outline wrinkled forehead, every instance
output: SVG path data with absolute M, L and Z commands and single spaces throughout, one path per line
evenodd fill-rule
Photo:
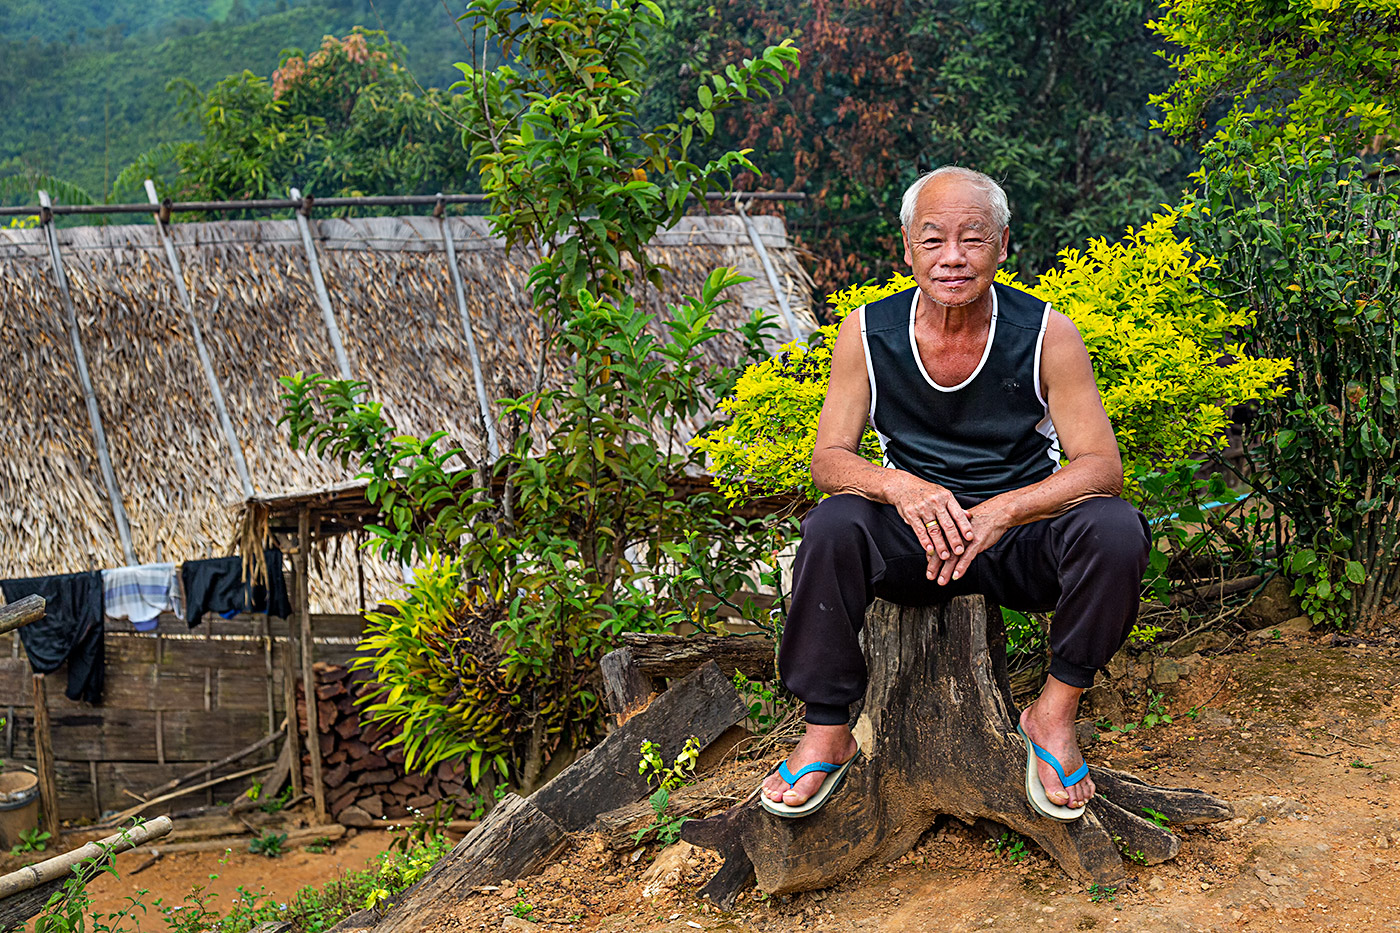
M 955 176 L 934 179 L 920 191 L 913 213 L 910 233 L 929 231 L 938 232 L 970 231 L 999 232 L 989 193 L 970 181 Z

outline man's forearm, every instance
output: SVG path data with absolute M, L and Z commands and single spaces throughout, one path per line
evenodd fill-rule
M 1118 457 L 1091 453 L 1081 455 L 1055 473 L 1040 482 L 993 497 L 969 511 L 975 516 L 979 512 L 997 512 L 1008 528 L 1062 515 L 1081 502 L 1094 497 L 1115 496 L 1122 492 L 1122 466 Z
M 832 495 L 846 493 L 858 495 L 873 501 L 887 503 L 889 498 L 885 495 L 888 482 L 897 471 L 872 463 L 858 454 L 843 448 L 827 448 L 815 454 L 812 459 L 811 470 L 814 484 L 823 492 Z

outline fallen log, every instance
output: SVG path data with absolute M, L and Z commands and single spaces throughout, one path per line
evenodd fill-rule
M 565 841 L 566 832 L 528 799 L 508 793 L 492 810 L 485 819 L 419 881 L 405 891 L 377 917 L 361 911 L 332 929 L 336 931 L 372 928 L 378 933 L 395 933 L 422 930 L 427 911 L 465 897 L 474 887 L 507 878 L 517 878 L 531 874 L 545 863 Z
M 752 680 L 769 681 L 775 678 L 775 644 L 765 635 L 720 636 L 704 635 L 687 636 L 647 633 L 623 633 L 623 646 L 605 655 L 601 660 L 605 703 L 619 725 L 647 703 L 658 690 L 657 679 L 683 677 L 712 660 L 724 675 L 732 675 L 736 670 Z
M 569 833 L 588 828 L 599 814 L 633 802 L 648 793 L 648 780 L 638 772 L 641 742 L 648 739 L 657 745 L 664 760 L 671 762 L 693 735 L 704 749 L 744 716 L 747 710 L 730 681 L 711 661 L 678 682 L 527 799 L 508 794 L 429 874 L 395 900 L 378 918 L 361 911 L 333 929 L 344 931 L 372 928 L 378 933 L 406 933 L 422 929 L 427 913 L 467 896 L 472 887 L 531 874 L 547 862 Z
M 708 662 L 675 684 L 530 797 L 532 803 L 569 833 L 589 827 L 598 814 L 634 801 L 649 793 L 648 780 L 638 772 L 641 744 L 645 739 L 655 743 L 667 765 L 678 755 L 690 737 L 698 738 L 702 750 L 748 713 L 730 680 L 713 662 Z
M 0 606 L 0 635 L 8 633 L 43 618 L 46 612 L 46 600 L 38 595 L 31 595 L 15 602 Z
M 217 838 L 140 847 L 136 851 L 160 856 L 184 853 L 212 851 L 245 847 L 253 835 L 244 828 L 243 832 Z M 289 831 L 282 845 L 289 847 L 310 844 L 319 840 L 335 841 L 345 837 L 347 828 L 334 823 Z
M 775 661 L 776 647 L 772 639 L 763 634 L 730 636 L 653 634 L 649 633 L 623 633 L 622 640 L 625 648 L 630 650 L 633 666 L 644 676 L 670 678 L 684 676 L 708 661 L 714 661 L 723 674 L 732 675 L 736 669 L 752 680 L 770 681 L 776 678 Z
M 1010 697 L 1000 612 L 989 611 L 982 597 L 962 597 L 942 605 L 912 608 L 879 601 L 868 612 L 862 642 L 871 679 L 854 728 L 864 753 L 824 808 L 804 819 L 783 819 L 763 812 L 756 799 L 712 818 L 685 823 L 681 835 L 688 842 L 720 851 L 727 861 L 701 893 L 728 910 L 739 891 L 755 880 L 766 894 L 789 893 L 828 887 L 868 863 L 887 863 L 906 853 L 941 814 L 969 823 L 985 818 L 1033 840 L 1074 879 L 1108 885 L 1123 880 L 1123 854 L 1142 864 L 1156 864 L 1175 855 L 1181 842 L 1169 830 L 1143 817 L 1149 807 L 1174 822 L 1212 822 L 1232 816 L 1228 803 L 1197 790 L 1157 788 L 1118 771 L 1090 768 L 1099 791 L 1082 819 L 1066 824 L 1038 816 L 1029 806 L 1024 791 L 1025 746 L 1015 730 L 1017 711 Z
M 668 818 L 693 818 L 731 807 L 743 801 L 758 783 L 765 771 L 756 763 L 753 768 L 737 774 L 730 770 L 709 777 L 696 784 L 678 789 L 670 794 L 665 813 Z M 634 849 L 637 845 L 636 833 L 653 825 L 656 818 L 649 801 L 645 800 L 599 814 L 591 828 L 609 849 L 619 852 Z

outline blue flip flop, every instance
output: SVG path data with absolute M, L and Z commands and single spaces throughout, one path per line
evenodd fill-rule
M 1070 775 L 1066 775 L 1060 762 L 1055 756 L 1029 739 L 1023 728 L 1018 723 L 1017 731 L 1027 744 L 1027 760 L 1025 784 L 1029 803 L 1036 812 L 1048 818 L 1063 822 L 1070 822 L 1081 818 L 1087 810 L 1087 806 L 1076 808 L 1061 805 L 1051 801 L 1038 775 L 1036 757 L 1050 765 L 1066 788 L 1078 783 L 1088 776 L 1089 770 L 1086 762 Z
M 784 818 L 797 818 L 806 816 L 816 811 L 829 799 L 841 782 L 851 765 L 861 754 L 858 746 L 856 751 L 848 761 L 840 765 L 824 762 L 814 762 L 799 769 L 796 773 L 792 772 L 785 760 L 778 765 L 777 772 L 782 779 L 791 785 L 809 773 L 823 772 L 827 775 L 817 790 L 803 804 L 792 806 L 770 799 L 760 791 L 760 804 L 768 812 Z

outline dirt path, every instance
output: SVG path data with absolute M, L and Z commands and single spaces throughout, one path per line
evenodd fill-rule
M 104 873 L 87 886 L 96 912 L 111 913 L 125 907 L 127 897 L 143 889 L 141 897 L 148 909 L 143 928 L 162 930 L 157 900 L 167 906 L 182 905 L 194 885 L 203 885 L 212 898 L 207 906 L 225 913 L 240 895 L 239 887 L 277 902 L 287 902 L 298 890 L 307 885 L 321 885 L 345 873 L 365 868 L 368 861 L 388 847 L 393 835 L 386 832 L 360 831 L 352 838 L 341 840 L 331 849 L 319 853 L 307 852 L 304 847 L 294 847 L 275 860 L 248 852 L 246 842 L 228 852 L 204 852 L 167 855 L 136 875 L 130 873 L 149 858 L 141 853 L 124 853 L 114 860 L 120 878 Z
M 1329 637 L 1273 641 L 1196 664 L 1189 677 L 1163 688 L 1174 723 L 1122 734 L 1107 732 L 1085 753 L 1089 760 L 1140 774 L 1159 784 L 1199 787 L 1235 802 L 1237 819 L 1213 826 L 1180 829 L 1183 845 L 1177 858 L 1155 868 L 1130 866 L 1128 883 L 1112 892 L 1092 892 L 1071 881 L 1035 849 L 1020 857 L 993 849 L 986 837 L 954 822 L 934 829 L 914 851 L 894 865 L 869 871 L 825 892 L 768 899 L 748 891 L 732 914 L 719 914 L 694 896 L 716 865 L 709 853 L 698 852 L 679 866 L 671 888 L 643 881 L 652 851 L 631 862 L 603 851 L 597 840 L 579 839 L 564 860 L 503 890 L 474 894 L 437 917 L 423 919 L 430 931 L 529 929 L 517 916 L 551 929 L 622 931 L 748 930 L 911 931 L 1211 931 L 1400 931 L 1400 644 L 1393 636 L 1367 646 L 1333 647 Z M 1193 720 L 1187 710 L 1205 702 Z

